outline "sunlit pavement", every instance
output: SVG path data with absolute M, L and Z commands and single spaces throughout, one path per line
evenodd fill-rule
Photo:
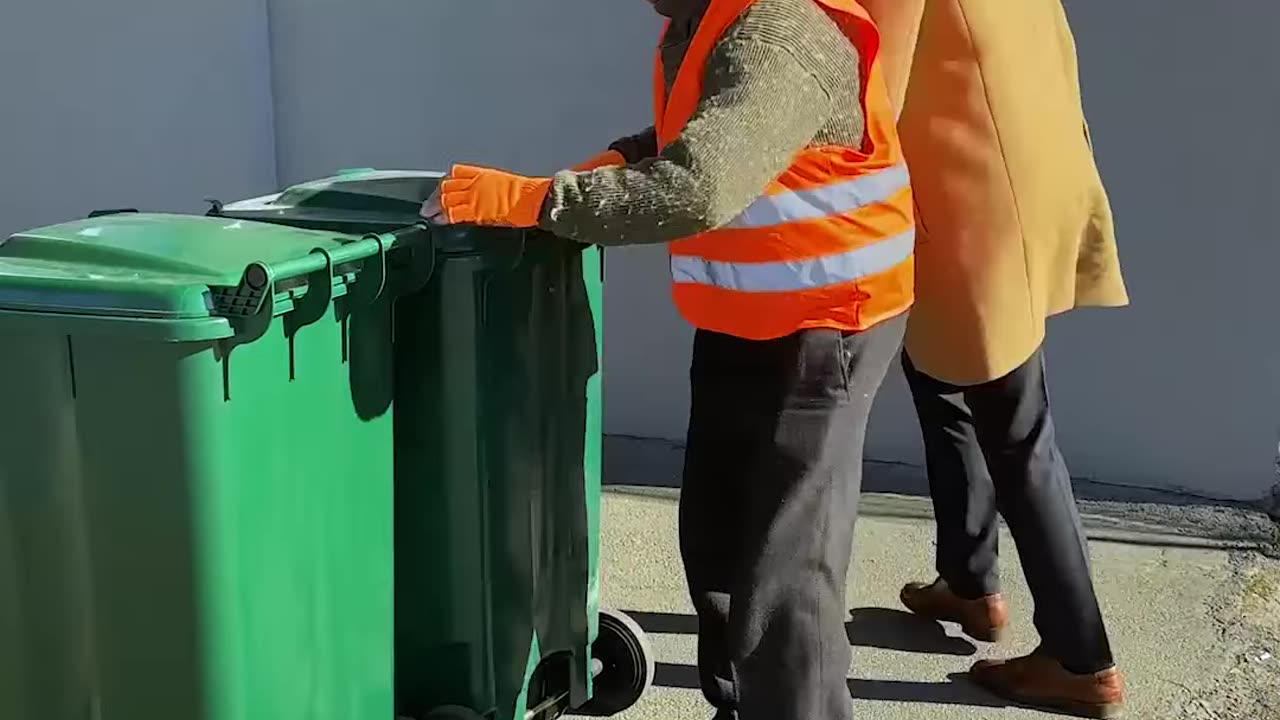
M 1130 690 L 1129 717 L 1140 720 L 1236 718 L 1254 720 L 1280 720 L 1280 571 L 1280 564 L 1253 549 L 1266 540 L 1266 519 L 1239 523 L 1234 510 L 1178 508 L 1129 513 L 1123 505 L 1086 506 L 1098 592 Z M 1006 534 L 1002 544 L 1004 582 L 1014 616 L 1009 638 L 1001 647 L 970 642 L 953 627 L 922 622 L 901 612 L 896 599 L 903 582 L 930 577 L 934 534 L 927 499 L 871 494 L 864 499 L 856 546 L 856 567 L 849 580 L 850 634 L 855 650 L 849 681 L 857 718 L 931 720 L 1048 718 L 1043 713 L 1010 707 L 969 684 L 960 674 L 978 658 L 1030 651 L 1036 644 L 1031 605 L 1012 543 Z M 613 488 L 606 495 L 603 517 L 602 574 L 604 605 L 632 613 L 649 631 L 658 662 L 657 686 L 623 720 L 698 720 L 711 716 L 696 688 L 694 623 L 683 582 L 676 542 L 676 494 L 674 490 Z M 1252 533 L 1239 531 L 1236 525 L 1254 528 Z

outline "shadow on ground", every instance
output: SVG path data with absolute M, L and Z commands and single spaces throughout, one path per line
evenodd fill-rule
M 948 635 L 940 624 L 919 619 L 905 612 L 885 608 L 865 607 L 852 610 L 846 628 L 851 644 L 857 647 L 888 649 L 914 653 L 968 656 L 975 654 L 978 649 L 967 640 Z M 948 682 L 921 682 L 853 679 L 848 682 L 853 698 L 872 701 L 1001 707 L 1006 705 L 969 683 L 962 672 L 948 676 Z M 697 635 L 697 621 L 695 617 L 683 614 L 627 611 L 650 634 Z M 675 689 L 698 690 L 700 686 L 697 668 L 685 664 L 659 663 L 656 668 L 655 686 Z
M 977 654 L 977 647 L 967 639 L 949 635 L 941 624 L 917 617 L 905 611 L 875 607 L 854 608 L 845 626 L 849 642 L 854 646 L 913 653 L 967 657 Z M 686 614 L 633 611 L 626 611 L 647 633 L 655 635 L 696 635 L 698 629 L 697 618 Z
M 880 702 L 895 702 L 999 708 L 1007 707 L 1006 703 L 987 694 L 967 681 L 963 673 L 956 673 L 949 676 L 946 682 L 924 682 L 852 679 L 848 681 L 851 696 L 856 699 Z M 692 666 L 666 663 L 658 663 L 655 678 L 655 686 L 673 689 L 699 690 L 698 670 Z
M 864 607 L 851 610 L 851 618 L 846 624 L 846 631 L 853 646 L 883 649 L 914 653 L 966 657 L 975 655 L 978 649 L 973 643 L 963 638 L 949 635 L 941 624 L 916 617 L 904 611 L 874 607 Z

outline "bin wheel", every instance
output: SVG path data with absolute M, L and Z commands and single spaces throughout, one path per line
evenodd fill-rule
M 482 716 L 469 708 L 458 706 L 441 706 L 431 710 L 422 720 L 484 720 Z
M 624 712 L 636 704 L 653 683 L 655 672 L 654 654 L 645 632 L 633 619 L 621 612 L 601 610 L 599 617 L 599 634 L 592 646 L 593 657 L 599 663 L 600 671 L 594 679 L 592 699 L 576 712 L 583 715 L 597 717 L 608 717 Z

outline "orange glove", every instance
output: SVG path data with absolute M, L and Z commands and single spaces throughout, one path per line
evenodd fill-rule
M 498 170 L 466 165 L 455 165 L 439 185 L 439 202 L 442 213 L 450 224 L 470 224 L 511 227 L 536 227 L 552 181 L 548 178 L 529 178 Z
M 620 152 L 610 149 L 593 157 L 586 161 L 578 165 L 571 168 L 574 172 L 588 172 L 597 169 L 607 167 L 621 167 L 626 165 L 626 159 Z

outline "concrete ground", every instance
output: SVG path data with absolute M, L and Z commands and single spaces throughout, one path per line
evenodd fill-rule
M 1266 518 L 1235 509 L 1087 502 L 1086 524 L 1091 534 L 1096 582 L 1114 645 L 1131 689 L 1128 717 L 1143 720 L 1280 720 L 1280 563 L 1261 552 L 1274 549 L 1274 528 Z M 1011 638 L 998 648 L 968 641 L 954 627 L 923 622 L 900 611 L 896 597 L 904 581 L 929 578 L 934 536 L 927 500 L 918 497 L 867 495 L 858 529 L 855 568 L 849 581 L 850 634 L 855 650 L 849 683 L 858 719 L 1032 720 L 1050 715 L 1011 707 L 970 685 L 959 673 L 983 656 L 1031 651 L 1037 642 L 1030 620 L 1032 608 L 1010 540 L 1005 536 L 1003 570 L 1014 616 Z M 655 689 L 621 720 L 700 720 L 711 717 L 696 688 L 694 623 L 684 586 L 676 543 L 676 493 L 664 488 L 612 488 L 605 497 L 602 550 L 604 606 L 631 612 L 648 630 L 659 662 Z

